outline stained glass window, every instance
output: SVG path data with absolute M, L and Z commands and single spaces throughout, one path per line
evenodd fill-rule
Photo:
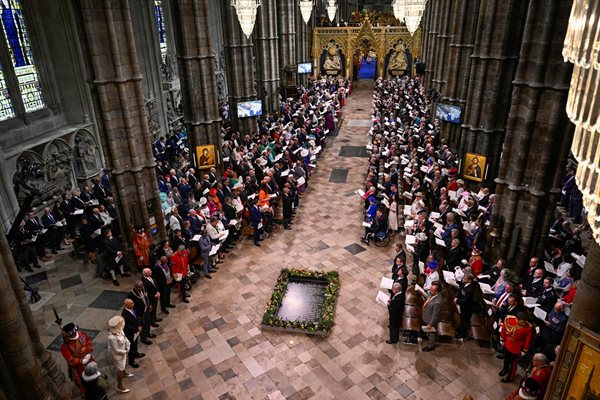
M 14 110 L 12 104 L 6 84 L 6 83 L 2 69 L 0 67 L 0 121 L 6 120 L 15 116 Z
M 24 19 L 20 0 L 0 0 L 2 11 L 1 17 L 2 21 L 2 25 L 16 76 L 18 80 L 19 88 L 26 113 L 44 108 L 45 106 L 38 74 L 31 48 L 29 37 Z
M 161 0 L 154 0 L 155 16 L 156 21 L 158 28 L 159 39 L 161 54 L 164 61 L 167 53 L 167 43 L 165 27 L 164 14 L 162 6 Z

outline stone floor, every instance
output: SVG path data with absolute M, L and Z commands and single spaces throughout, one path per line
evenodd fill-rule
M 366 145 L 372 91 L 368 83 L 357 87 L 347 103 L 344 122 L 339 135 L 331 140 L 319 161 L 308 190 L 302 201 L 293 230 L 277 232 L 258 248 L 249 240 L 238 243 L 214 278 L 195 287 L 189 305 L 176 301 L 177 306 L 154 331 L 158 336 L 151 346 L 140 345 L 140 350 L 147 353 L 127 385 L 133 392 L 110 398 L 136 399 L 461 399 L 467 393 L 480 400 L 501 400 L 514 386 L 499 383 L 497 372 L 502 366 L 489 349 L 479 347 L 473 342 L 442 344 L 432 353 L 420 353 L 419 346 L 387 345 L 387 309 L 375 302 L 380 277 L 388 271 L 394 248 L 368 247 L 361 243 L 361 203 L 354 191 L 363 185 L 366 158 L 339 156 L 341 146 L 362 146 Z M 54 324 L 53 305 L 65 322 L 74 321 L 86 330 L 95 330 L 95 356 L 115 387 L 114 372 L 106 365 L 106 323 L 111 316 L 120 312 L 120 303 L 133 284 L 133 278 L 121 281 L 121 287 L 115 288 L 110 281 L 95 279 L 95 265 L 85 266 L 62 253 L 46 265 L 47 279 L 36 284 L 50 299 L 34 313 L 45 345 L 52 349 L 61 366 L 66 365 L 57 351 L 59 328 Z M 297 334 L 288 334 L 260 330 L 260 321 L 280 269 L 285 266 L 340 271 L 341 288 L 336 311 L 336 324 L 327 339 Z

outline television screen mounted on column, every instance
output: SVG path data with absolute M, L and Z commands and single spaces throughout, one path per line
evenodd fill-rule
M 253 117 L 262 115 L 262 100 L 252 100 L 250 101 L 246 101 L 237 103 L 237 117 L 242 118 Z

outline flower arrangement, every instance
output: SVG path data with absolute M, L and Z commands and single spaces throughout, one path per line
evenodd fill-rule
M 325 272 L 313 270 L 305 270 L 289 268 L 284 268 L 281 271 L 262 319 L 262 325 L 265 327 L 300 330 L 310 334 L 323 334 L 328 335 L 334 323 L 334 313 L 339 287 L 339 273 L 336 271 Z M 321 319 L 317 322 L 295 321 L 282 320 L 278 315 L 287 286 L 291 278 L 307 278 L 324 280 L 327 284 L 324 291 L 324 298 L 322 309 Z

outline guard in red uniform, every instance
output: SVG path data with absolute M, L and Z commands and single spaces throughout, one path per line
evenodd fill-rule
M 503 376 L 501 382 L 512 382 L 515 378 L 517 367 L 517 363 L 520 356 L 524 356 L 529 350 L 533 339 L 533 330 L 532 326 L 526 319 L 526 314 L 521 312 L 514 316 L 506 316 L 500 332 L 501 338 L 501 343 L 504 347 L 504 366 L 498 375 Z
M 547 357 L 542 353 L 538 353 L 533 356 L 531 365 L 526 374 L 526 378 L 523 379 L 520 386 L 511 393 L 505 400 L 514 400 L 520 398 L 525 398 L 519 393 L 525 390 L 531 397 L 537 400 L 543 400 L 551 374 L 551 369 L 547 363 Z
M 143 226 L 137 226 L 134 234 L 133 235 L 132 243 L 136 257 L 136 263 L 140 271 L 151 266 L 150 248 L 151 244 L 151 239 L 146 233 Z
M 61 353 L 67 362 L 69 377 L 80 390 L 83 394 L 84 388 L 81 382 L 81 378 L 87 364 L 95 359 L 91 355 L 94 349 L 92 341 L 86 333 L 79 330 L 78 326 L 72 323 L 68 323 L 63 328 L 63 343 L 61 347 Z
M 181 300 L 186 303 L 189 303 L 188 296 L 185 289 L 185 282 L 187 275 L 189 267 L 189 251 L 185 249 L 185 245 L 180 245 L 178 249 L 171 257 L 171 272 L 174 279 L 177 285 Z

